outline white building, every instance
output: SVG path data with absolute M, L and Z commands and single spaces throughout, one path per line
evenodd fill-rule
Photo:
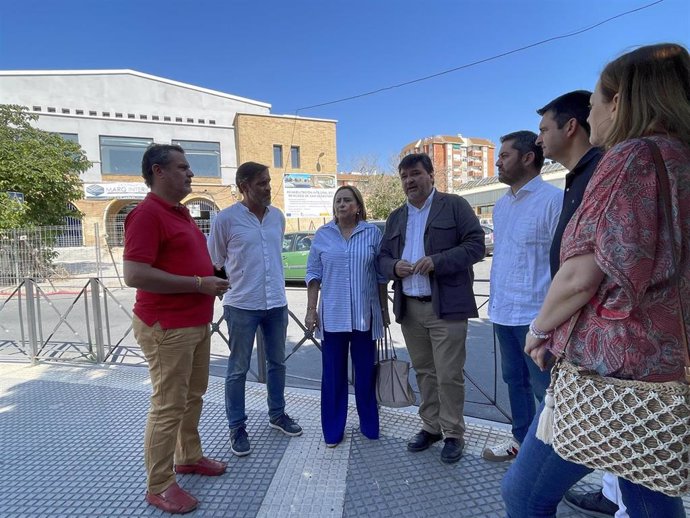
M 144 151 L 150 143 L 179 144 L 184 148 L 195 175 L 194 192 L 184 201 L 194 216 L 201 220 L 208 219 L 211 212 L 232 202 L 237 164 L 236 134 L 233 122 L 237 113 L 270 114 L 270 104 L 130 70 L 87 70 L 83 71 L 0 71 L 0 103 L 24 105 L 32 113 L 39 115 L 36 125 L 39 129 L 62 134 L 65 138 L 79 142 L 93 166 L 82 175 L 85 199 L 75 204 L 84 213 L 83 228 L 85 241 L 90 242 L 93 236 L 94 223 L 99 223 L 102 234 L 105 229 L 113 244 L 121 244 L 124 217 L 148 191 L 141 177 L 141 159 Z

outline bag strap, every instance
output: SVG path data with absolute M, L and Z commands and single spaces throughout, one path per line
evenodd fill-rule
M 397 360 L 397 355 L 395 351 L 395 347 L 393 345 L 392 335 L 389 326 L 384 326 L 384 334 L 383 338 L 377 340 L 377 361 L 380 362 L 384 360 L 390 359 Z
M 659 196 L 663 206 L 665 218 L 671 240 L 671 252 L 674 271 L 671 279 L 672 283 L 676 288 L 676 294 L 679 310 L 679 319 L 684 347 L 685 357 L 685 379 L 690 384 L 690 351 L 689 347 L 683 307 L 680 295 L 680 271 L 673 241 L 672 206 L 670 196 L 670 184 L 666 167 L 658 147 L 653 140 L 646 138 L 644 140 L 650 150 L 655 163 L 656 172 L 659 183 Z

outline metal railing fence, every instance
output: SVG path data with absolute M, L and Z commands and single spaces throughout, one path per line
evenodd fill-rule
M 12 289 L 4 291 L 0 300 L 0 358 L 7 361 L 115 363 L 145 366 L 146 360 L 133 336 L 131 323 L 134 289 L 108 286 L 100 278 L 94 277 L 73 281 L 70 290 L 55 291 L 53 284 L 26 277 Z M 318 387 L 321 373 L 320 344 L 306 329 L 301 318 L 303 310 L 297 302 L 289 311 L 288 339 L 286 345 L 286 362 L 288 379 L 296 386 Z M 509 420 L 509 411 L 501 407 L 497 397 L 499 380 L 498 359 L 495 339 L 492 332 L 493 350 L 487 357 L 492 357 L 493 367 L 487 380 L 487 371 L 476 372 L 466 366 L 465 373 L 467 383 L 477 397 L 476 404 L 495 407 L 500 414 L 496 420 Z M 222 306 L 216 304 L 216 317 L 211 324 L 212 336 L 212 372 L 223 374 L 229 350 L 229 343 L 222 315 Z M 266 365 L 262 337 L 258 331 L 250 378 L 262 383 L 266 382 Z M 477 302 L 481 308 L 488 302 L 488 294 L 476 289 Z M 488 280 L 475 280 L 475 287 L 488 286 Z M 290 288 L 293 294 L 299 291 L 302 297 L 305 288 Z M 473 328 L 485 323 L 471 321 L 470 334 Z

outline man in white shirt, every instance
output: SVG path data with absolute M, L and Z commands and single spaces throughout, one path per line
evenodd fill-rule
M 484 450 L 481 456 L 486 460 L 499 462 L 514 459 L 536 413 L 535 396 L 541 403 L 550 380 L 550 373 L 539 368 L 523 350 L 530 323 L 537 315 L 550 285 L 549 251 L 562 206 L 563 192 L 541 179 L 540 172 L 544 159 L 541 147 L 536 144 L 537 135 L 529 131 L 518 131 L 502 137 L 497 163 L 500 181 L 509 186 L 508 192 L 495 204 L 493 215 L 495 245 L 490 278 L 489 318 L 493 322 L 501 353 L 502 376 L 508 387 L 512 418 L 512 438 Z
M 291 436 L 302 435 L 302 428 L 285 413 L 285 349 L 288 315 L 281 256 L 283 235 L 285 230 L 285 217 L 279 209 L 271 206 L 270 174 L 267 166 L 247 161 L 236 170 L 236 184 L 244 199 L 220 212 L 214 220 L 208 242 L 208 247 L 213 264 L 218 268 L 224 266 L 230 286 L 223 299 L 225 321 L 228 325 L 230 354 L 226 376 L 225 393 L 226 410 L 231 438 L 231 451 L 238 456 L 249 455 L 251 448 L 246 430 L 245 395 L 246 375 L 248 371 L 256 332 L 260 325 L 263 334 L 267 365 L 267 381 L 269 426 Z

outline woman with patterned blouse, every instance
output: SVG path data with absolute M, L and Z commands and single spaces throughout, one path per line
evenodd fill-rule
M 309 254 L 305 281 L 308 287 L 308 298 L 305 324 L 322 342 L 321 414 L 323 434 L 327 447 L 336 447 L 343 439 L 347 413 L 348 391 L 347 377 L 348 367 L 348 348 L 352 357 L 354 374 L 355 396 L 362 434 L 369 439 L 379 439 L 379 420 L 375 389 L 376 340 L 383 337 L 384 327 L 390 323 L 387 306 L 387 281 L 375 271 L 375 258 L 379 250 L 382 234 L 376 226 L 366 222 L 366 212 L 361 194 L 354 186 L 343 186 L 336 191 L 333 203 L 334 219 L 317 230 Z M 316 310 L 319 290 L 323 294 Z
M 584 369 L 617 378 L 653 381 L 683 380 L 685 350 L 675 278 L 677 272 L 680 301 L 690 302 L 690 57 L 686 48 L 672 43 L 641 47 L 614 60 L 604 68 L 591 99 L 591 143 L 606 150 L 586 190 L 583 202 L 565 230 L 561 252 L 561 267 L 552 284 L 540 312 L 532 324 L 525 351 L 544 369 L 559 355 Z M 536 439 L 537 415 L 517 459 L 504 478 L 502 488 L 509 517 L 553 517 L 565 491 L 592 470 L 560 458 L 551 447 Z M 619 478 L 622 496 L 630 518 L 653 517 L 675 518 L 685 516 L 681 497 L 673 498 Z M 673 218 L 670 227 L 664 216 L 664 201 L 660 199 L 655 163 L 649 147 L 642 138 L 651 139 L 659 149 L 668 174 Z M 686 332 L 690 332 L 690 307 L 684 309 Z M 568 341 L 568 328 L 574 320 L 574 331 Z M 672 256 L 678 260 L 676 273 Z

